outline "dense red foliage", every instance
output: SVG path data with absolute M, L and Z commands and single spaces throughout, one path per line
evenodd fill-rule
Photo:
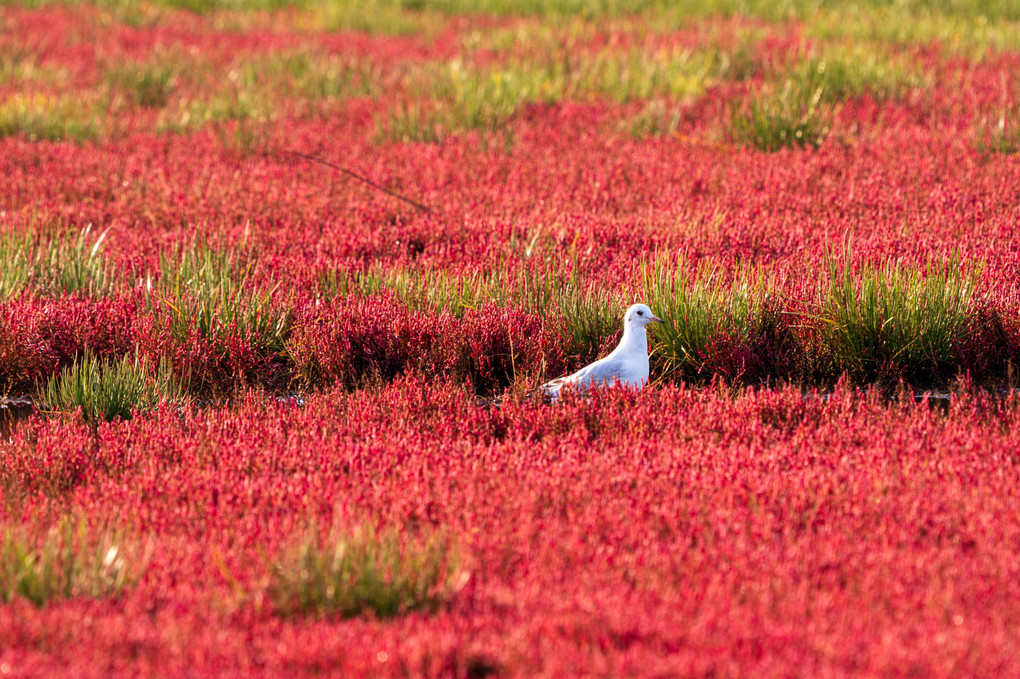
M 88 351 L 110 358 L 138 353 L 164 359 L 213 405 L 90 426 L 71 416 L 31 417 L 0 438 L 0 524 L 45 527 L 69 515 L 153 546 L 144 574 L 120 599 L 58 601 L 39 608 L 17 598 L 0 606 L 0 676 L 488 676 L 1020 676 L 1020 497 L 1020 403 L 967 390 L 937 403 L 837 387 L 832 393 L 667 384 L 636 393 L 615 390 L 552 407 L 508 397 L 501 408 L 478 406 L 474 394 L 502 393 L 516 377 L 560 374 L 584 359 L 584 348 L 566 347 L 562 319 L 491 301 L 463 311 L 419 310 L 387 291 L 325 299 L 317 288 L 324 273 L 440 269 L 450 273 L 549 271 L 628 297 L 639 295 L 642 264 L 682 252 L 685 265 L 766 271 L 782 304 L 760 337 L 717 336 L 704 355 L 705 373 L 733 381 L 792 377 L 807 343 L 795 342 L 817 299 L 826 247 L 840 247 L 851 232 L 855 261 L 897 259 L 922 267 L 957 254 L 965 266 L 983 266 L 975 309 L 980 329 L 961 344 L 955 366 L 1004 385 L 1020 363 L 1020 167 L 1014 155 L 980 151 L 976 122 L 1018 103 L 1018 54 L 998 51 L 970 61 L 931 45 L 905 49 L 932 85 L 883 102 L 864 95 L 844 104 L 822 148 L 764 153 L 729 145 L 724 129 L 730 105 L 761 84 L 763 68 L 792 61 L 810 48 L 795 24 L 764 26 L 748 81 L 720 83 L 681 105 L 677 134 L 638 139 L 620 124 L 643 105 L 590 99 L 524 106 L 501 130 L 458 130 L 437 144 L 388 140 L 378 122 L 410 101 L 400 69 L 460 56 L 472 30 L 535 21 L 450 18 L 431 35 L 388 36 L 310 31 L 286 13 L 258 15 L 242 29 L 182 11 L 132 27 L 89 5 L 0 8 L 0 54 L 17 54 L 57 77 L 0 81 L 0 103 L 20 94 L 77 96 L 100 109 L 103 129 L 94 141 L 39 141 L 17 134 L 0 139 L 0 231 L 96 227 L 107 233 L 103 254 L 119 281 L 104 295 L 28 293 L 0 301 L 0 392 L 25 393 Z M 435 614 L 416 613 L 385 621 L 285 618 L 265 597 L 272 561 L 299 531 L 315 523 L 391 527 L 411 536 L 434 527 L 454 535 L 472 571 L 469 584 Z M 161 49 L 195 55 L 203 70 L 181 80 L 173 96 L 187 102 L 221 85 L 231 68 L 259 56 L 307 47 L 375 64 L 384 94 L 301 106 L 282 100 L 245 143 L 249 121 L 216 122 L 181 132 L 160 131 L 155 109 L 102 109 L 107 64 L 152 59 Z M 217 336 L 173 334 L 164 301 L 147 306 L 142 288 L 168 250 L 206 242 L 256 253 L 248 281 L 294 313 L 286 351 L 268 353 L 234 325 Z M 729 18 L 647 37 L 641 28 L 587 29 L 576 48 L 729 45 L 743 20 Z M 431 207 L 428 214 L 340 174 L 280 152 L 286 149 L 317 153 Z M 505 57 L 480 48 L 469 57 L 483 64 Z M 292 396 L 283 403 L 260 389 Z
M 514 308 L 491 305 L 468 311 L 460 318 L 447 314 L 437 316 L 406 310 L 385 296 L 345 299 L 310 310 L 298 323 L 292 343 L 291 355 L 304 379 L 313 384 L 338 382 L 349 387 L 357 387 L 368 381 L 387 379 L 409 372 L 432 377 L 444 375 L 470 380 L 477 390 L 485 392 L 508 386 L 506 380 L 513 377 L 517 369 L 534 367 L 544 362 L 553 372 L 563 369 L 562 350 L 556 347 L 557 340 L 536 316 L 526 314 Z
M 837 243 L 852 229 L 860 257 L 901 256 L 922 260 L 954 248 L 987 262 L 993 279 L 1015 266 L 1017 251 L 1011 231 L 1017 212 L 1018 167 L 1013 156 L 975 150 L 975 118 L 1014 106 L 1018 95 L 1010 77 L 1019 65 L 1015 53 L 991 54 L 979 63 L 949 58 L 930 48 L 914 55 L 934 84 L 897 102 L 852 101 L 843 107 L 831 139 L 816 153 L 789 151 L 771 154 L 735 149 L 711 142 L 725 116 L 726 86 L 687 105 L 679 138 L 634 139 L 614 126 L 629 107 L 597 101 L 533 107 L 511 122 L 512 145 L 483 144 L 474 133 L 450 136 L 443 144 L 380 143 L 374 114 L 393 106 L 392 100 L 353 99 L 316 115 L 281 116 L 265 129 L 266 140 L 242 156 L 224 152 L 224 137 L 213 128 L 185 135 L 140 130 L 93 144 L 33 143 L 18 137 L 4 138 L 0 182 L 5 219 L 63 219 L 109 227 L 110 248 L 127 258 L 151 258 L 164 244 L 196 231 L 239 235 L 247 228 L 276 261 L 276 272 L 303 278 L 322 259 L 344 265 L 379 259 L 460 266 L 488 262 L 505 251 L 511 236 L 568 251 L 588 273 L 628 278 L 651 248 L 676 249 L 729 262 L 765 261 L 777 267 L 811 272 L 826 242 Z M 87 10 L 44 9 L 51 42 L 62 46 L 46 52 L 46 61 L 65 69 L 82 62 L 79 53 L 119 47 L 117 31 L 86 40 L 82 30 L 98 31 Z M 437 38 L 421 49 L 422 38 L 371 38 L 345 33 L 334 47 L 353 57 L 367 55 L 385 65 L 387 53 L 405 60 L 448 58 L 451 38 Z M 196 29 L 199 53 L 225 68 L 253 52 L 309 43 L 305 37 L 271 32 L 278 44 L 260 44 L 256 34 Z M 436 214 L 429 217 L 322 167 L 275 153 L 284 147 L 316 152 L 434 207 Z M 36 53 L 38 31 L 17 31 L 21 21 L 38 20 L 37 13 L 6 11 L 11 47 Z M 147 35 L 145 40 L 189 47 L 186 23 L 176 36 Z M 59 42 L 66 32 L 75 35 L 70 48 Z M 784 52 L 797 49 L 782 41 L 773 47 Z
M 55 663 L 78 677 L 157 668 L 165 676 L 219 673 L 462 676 L 487 666 L 507 675 L 629 674 L 746 676 L 918 674 L 926 676 L 1015 676 L 1020 593 L 1017 566 L 1020 423 L 1016 403 L 962 398 L 943 411 L 927 401 L 896 404 L 841 389 L 825 399 L 792 390 L 749 392 L 665 388 L 636 395 L 619 391 L 553 408 L 524 403 L 493 409 L 475 406 L 460 387 L 401 379 L 383 390 L 312 397 L 302 409 L 253 398 L 234 409 L 163 415 L 89 429 L 55 420 L 24 424 L 5 449 L 4 485 L 30 491 L 14 514 L 39 517 L 73 510 L 154 539 L 152 562 L 141 582 L 119 602 L 76 601 L 36 610 L 25 603 L 0 607 L 0 637 L 13 641 L 0 655 L 21 676 L 43 674 Z M 271 558 L 299 525 L 312 518 L 349 525 L 369 520 L 413 534 L 423 526 L 450 528 L 471 560 L 470 586 L 434 616 L 412 615 L 389 622 L 280 620 L 260 598 Z

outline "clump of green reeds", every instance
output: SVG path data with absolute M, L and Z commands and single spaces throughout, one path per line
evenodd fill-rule
M 147 564 L 148 552 L 146 548 L 116 532 L 108 531 L 93 536 L 83 521 L 64 520 L 40 538 L 25 528 L 4 528 L 0 536 L 0 602 L 8 603 L 17 598 L 25 599 L 37 606 L 78 597 L 115 598 L 140 578 Z
M 622 126 L 632 135 L 637 138 L 657 137 L 675 134 L 679 128 L 682 121 L 682 112 L 679 106 L 665 99 L 652 99 L 644 104 L 640 110 L 626 121 Z
M 974 147 L 981 153 L 1014 154 L 1020 152 L 1020 106 L 1015 106 L 1011 109 L 1004 109 L 997 118 L 987 118 L 976 124 Z
M 32 290 L 45 295 L 57 295 L 78 293 L 96 296 L 107 294 L 115 284 L 113 272 L 102 256 L 106 232 L 92 239 L 92 224 L 76 234 L 65 228 L 58 227 L 47 236 L 39 229 L 28 229 L 18 232 L 8 232 L 0 236 L 0 299 L 17 295 L 26 290 Z
M 316 295 L 319 300 L 330 300 L 355 294 L 368 295 L 377 293 L 387 287 L 386 278 L 382 268 L 377 267 L 364 270 L 340 270 L 332 268 L 321 270 L 316 277 Z
M 547 319 L 553 324 L 562 327 L 562 335 L 566 342 L 566 355 L 585 360 L 591 359 L 605 343 L 606 339 L 622 329 L 622 314 L 627 305 L 616 294 L 582 282 L 576 267 L 569 276 L 546 265 L 530 270 L 520 270 L 501 287 L 502 301 L 519 304 L 524 310 Z
M 589 286 L 582 286 L 575 283 L 562 288 L 556 300 L 555 307 L 561 317 L 570 349 L 570 353 L 576 353 L 583 358 L 594 358 L 597 351 L 605 345 L 606 339 L 618 331 L 622 331 L 624 305 L 611 294 Z
M 467 572 L 461 568 L 461 555 L 450 537 L 438 533 L 419 539 L 402 537 L 396 530 L 379 531 L 364 526 L 351 531 L 334 530 L 324 539 L 313 525 L 296 544 L 285 549 L 273 568 L 269 593 L 277 611 L 285 615 L 303 615 L 351 617 L 367 613 L 384 618 L 419 610 L 433 611 L 457 593 L 467 580 Z
M 809 77 L 795 80 L 789 78 L 778 91 L 768 90 L 744 103 L 733 107 L 730 116 L 730 135 L 735 143 L 763 151 L 772 152 L 785 148 L 795 147 L 812 149 L 820 147 L 830 131 L 836 112 L 835 106 L 823 102 L 824 87 L 814 85 Z
M 414 309 L 431 311 L 440 310 L 447 312 L 456 317 L 462 317 L 466 311 L 476 308 L 488 302 L 495 301 L 498 288 L 493 278 L 480 271 L 475 271 L 458 274 L 440 270 L 427 269 L 422 271 L 396 270 L 384 273 L 380 271 L 376 273 L 378 280 L 387 288 L 393 291 L 401 302 Z M 374 279 L 369 275 L 362 277 L 362 283 L 371 287 Z
M 386 286 L 395 291 L 400 299 L 419 309 L 443 309 L 459 317 L 467 310 L 489 302 L 519 305 L 524 311 L 549 318 L 553 323 L 563 323 L 566 337 L 577 352 L 586 353 L 598 348 L 603 338 L 619 328 L 622 307 L 611 295 L 582 284 L 577 275 L 565 276 L 546 267 L 539 270 L 519 270 L 508 274 L 503 267 L 497 267 L 492 273 L 474 272 L 458 275 L 427 271 L 421 273 L 395 272 L 386 277 Z
M 646 302 L 665 323 L 653 328 L 654 356 L 661 376 L 694 378 L 712 369 L 723 367 L 736 377 L 746 368 L 718 364 L 720 357 L 725 364 L 728 358 L 709 355 L 722 343 L 732 346 L 748 346 L 771 340 L 777 344 L 780 338 L 769 338 L 776 331 L 771 319 L 774 301 L 765 277 L 752 278 L 748 272 L 739 273 L 731 283 L 725 285 L 718 270 L 708 266 L 691 269 L 682 259 L 675 263 L 659 260 L 650 268 L 643 267 L 642 273 Z
M 562 98 L 563 79 L 553 70 L 539 70 L 516 64 L 500 70 L 480 70 L 455 59 L 444 69 L 427 69 L 417 76 L 416 99 L 388 113 L 389 119 L 384 129 L 379 129 L 383 136 L 407 140 L 433 142 L 456 130 L 496 130 L 505 126 L 518 112 L 524 104 L 535 102 L 551 103 Z
M 239 334 L 261 355 L 266 356 L 283 352 L 291 326 L 291 311 L 275 304 L 273 299 L 274 289 L 262 289 L 252 281 L 254 259 L 251 255 L 226 249 L 215 249 L 197 245 L 160 257 L 161 276 L 155 284 L 150 281 L 147 285 L 150 306 L 163 305 L 168 313 L 170 332 L 178 340 L 186 339 L 193 331 L 215 343 L 232 334 Z
M 131 419 L 133 412 L 151 410 L 163 404 L 181 404 L 186 400 L 187 385 L 175 376 L 166 360 L 154 365 L 148 360 L 139 356 L 126 356 L 118 362 L 106 363 L 87 352 L 82 358 L 60 373 L 49 379 L 43 390 L 42 399 L 47 409 L 56 412 L 73 412 L 79 408 L 85 421 L 96 422 L 100 420 Z
M 52 293 L 62 294 L 81 293 L 91 295 L 105 295 L 113 286 L 113 276 L 102 255 L 106 232 L 99 235 L 94 241 L 90 238 L 92 227 L 91 223 L 76 236 L 66 231 L 59 232 L 48 240 L 45 245 L 38 250 L 35 267 L 39 287 Z
M 819 316 L 822 342 L 836 368 L 860 379 L 873 379 L 885 376 L 927 379 L 939 376 L 958 362 L 958 348 L 973 326 L 972 301 L 976 285 L 977 271 L 964 272 L 956 259 L 928 265 L 926 273 L 897 261 L 854 267 L 838 262 L 830 255 L 828 259 L 828 285 L 822 300 Z
M 33 264 L 31 250 L 33 242 L 29 233 L 6 232 L 0 235 L 0 300 L 5 300 L 18 295 L 27 288 L 33 272 Z
M 106 76 L 108 84 L 125 95 L 132 104 L 144 108 L 161 108 L 167 105 L 176 86 L 177 76 L 177 67 L 170 63 L 169 55 L 163 54 L 158 61 L 117 66 L 107 71 Z

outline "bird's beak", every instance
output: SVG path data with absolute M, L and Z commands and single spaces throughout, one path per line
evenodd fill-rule
M 655 316 L 652 316 L 649 322 L 665 323 L 662 319 Z

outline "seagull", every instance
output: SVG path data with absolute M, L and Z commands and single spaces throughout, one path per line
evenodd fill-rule
M 624 332 L 619 344 L 609 355 L 590 364 L 570 375 L 558 378 L 542 385 L 534 393 L 548 397 L 552 403 L 558 400 L 561 390 L 565 387 L 584 390 L 594 387 L 616 383 L 639 389 L 647 382 L 649 375 L 648 345 L 646 327 L 649 323 L 663 323 L 662 319 L 655 316 L 649 307 L 643 304 L 634 304 L 625 311 L 623 322 Z

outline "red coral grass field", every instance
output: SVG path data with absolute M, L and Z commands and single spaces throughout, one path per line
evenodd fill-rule
M 162 0 L 139 2 L 0 2 L 0 676 L 656 676 L 855 676 L 1020 677 L 1020 405 L 1016 391 L 1020 358 L 1020 11 L 998 0 L 869 2 L 634 1 Z M 612 385 L 547 403 L 533 389 L 608 353 L 621 338 L 623 309 L 642 301 L 666 322 L 649 329 L 650 381 L 639 390 Z

